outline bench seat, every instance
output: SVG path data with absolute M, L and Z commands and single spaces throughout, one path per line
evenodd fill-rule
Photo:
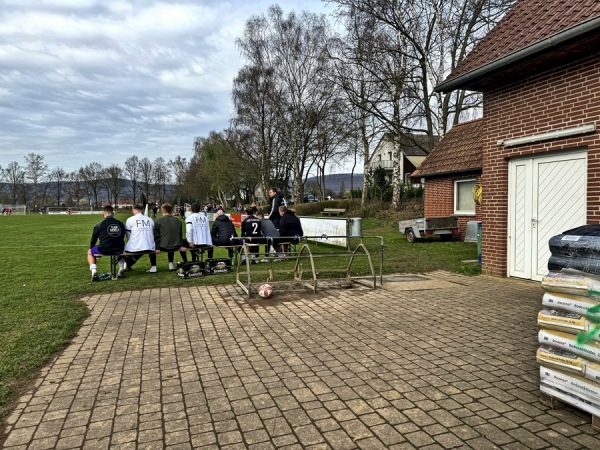
M 346 210 L 345 209 L 331 208 L 326 208 L 322 211 L 322 215 L 329 216 L 339 216 L 345 214 Z

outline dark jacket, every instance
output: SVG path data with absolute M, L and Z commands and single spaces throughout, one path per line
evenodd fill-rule
M 280 237 L 288 237 L 303 236 L 303 231 L 300 220 L 292 211 L 287 210 L 280 220 L 279 227 Z
M 261 242 L 262 240 L 261 223 L 260 219 L 252 215 L 251 215 L 242 221 L 241 228 L 241 237 L 252 238 L 247 241 L 251 242 Z
M 165 251 L 179 251 L 183 241 L 182 234 L 183 224 L 177 217 L 170 215 L 160 217 L 155 223 L 154 232 L 156 248 Z
M 109 216 L 102 221 L 95 225 L 90 242 L 90 248 L 92 248 L 99 239 L 98 250 L 104 255 L 110 255 L 122 253 L 124 250 L 125 245 L 124 241 L 125 233 L 125 225 L 120 221 L 111 216 Z
M 271 199 L 271 203 L 269 212 L 269 216 L 268 218 L 272 221 L 276 228 L 279 228 L 280 215 L 279 212 L 279 207 L 283 205 L 287 206 L 287 202 L 285 200 L 283 196 L 279 191 Z
M 211 236 L 213 245 L 231 245 L 232 243 L 230 239 L 232 236 L 237 237 L 237 235 L 234 224 L 231 221 L 227 215 L 219 215 L 215 220 L 212 225 L 211 230 Z

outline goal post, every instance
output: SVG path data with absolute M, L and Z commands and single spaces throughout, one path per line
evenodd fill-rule
M 27 213 L 27 209 L 25 205 L 0 204 L 0 212 L 4 215 L 24 215 Z

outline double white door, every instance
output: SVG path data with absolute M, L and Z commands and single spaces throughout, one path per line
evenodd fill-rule
M 585 224 L 587 219 L 586 202 L 587 170 L 587 151 L 578 151 L 555 155 L 516 159 L 509 162 L 508 272 L 509 276 L 538 280 L 548 273 L 547 265 L 550 254 L 548 242 L 551 237 L 569 229 Z

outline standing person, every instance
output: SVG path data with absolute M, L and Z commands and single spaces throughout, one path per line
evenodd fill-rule
M 186 248 L 188 244 L 182 239 L 182 231 L 183 225 L 181 221 L 173 215 L 173 205 L 166 203 L 161 206 L 162 217 L 156 220 L 154 231 L 156 247 L 156 254 L 150 254 L 151 270 L 156 268 L 156 255 L 162 252 L 167 252 L 169 267 L 171 271 L 175 270 L 174 261 L 174 252 L 179 251 L 183 261 L 187 263 L 187 252 L 181 248 Z
M 154 221 L 149 217 L 143 214 L 144 209 L 141 204 L 136 204 L 132 207 L 133 215 L 126 220 L 125 227 L 128 241 L 125 246 L 125 252 L 155 252 L 154 225 Z M 126 268 L 130 268 L 142 257 L 140 256 L 127 256 L 119 262 L 120 268 L 119 273 L 121 276 Z M 147 271 L 151 273 L 156 272 L 156 266 Z
M 284 198 L 282 193 L 277 191 L 277 188 L 271 187 L 268 191 L 268 193 L 270 200 L 269 218 L 273 223 L 278 230 L 280 218 L 279 209 L 280 206 L 287 206 L 287 202 Z
M 259 242 L 262 237 L 261 226 L 261 220 L 255 216 L 256 210 L 254 206 L 246 208 L 247 217 L 242 221 L 241 228 L 241 236 L 245 238 L 244 242 L 248 245 L 251 255 L 252 263 L 256 263 L 259 250 L 259 244 L 252 244 L 252 242 Z M 242 263 L 246 257 L 242 254 Z
M 213 254 L 212 241 L 211 237 L 208 217 L 204 214 L 200 214 L 200 205 L 194 202 L 191 206 L 191 212 L 193 213 L 186 218 L 186 236 L 192 256 L 193 261 L 198 261 L 198 255 L 197 248 L 208 247 L 208 258 L 212 258 Z
M 234 225 L 221 208 L 215 215 L 215 219 L 211 228 L 211 237 L 213 245 L 218 246 L 230 246 L 234 244 L 231 239 L 233 237 L 237 237 L 237 233 Z M 233 248 L 228 248 L 228 254 L 229 258 L 233 257 L 234 252 Z
M 180 206 L 179 209 L 180 216 L 183 221 L 185 221 L 185 208 L 184 206 Z
M 87 257 L 92 277 L 92 281 L 98 281 L 99 278 L 97 274 L 96 257 L 120 254 L 123 252 L 125 245 L 124 241 L 125 235 L 125 225 L 120 221 L 113 217 L 113 207 L 109 205 L 105 205 L 102 210 L 103 220 L 95 225 L 91 236 L 90 247 L 87 253 Z M 99 241 L 98 245 L 95 244 Z
M 280 235 L 280 233 L 270 219 L 266 218 L 262 209 L 259 209 L 255 216 L 261 220 L 261 233 L 266 239 L 265 252 L 265 256 L 269 256 L 271 252 L 271 246 L 277 246 L 277 239 Z
M 289 244 L 292 243 L 296 244 L 300 241 L 299 237 L 303 236 L 303 231 L 300 219 L 295 215 L 293 211 L 287 209 L 287 206 L 279 206 L 279 212 L 281 217 L 279 229 L 280 235 L 281 237 L 279 241 L 280 242 L 279 251 L 284 253 L 289 251 Z

